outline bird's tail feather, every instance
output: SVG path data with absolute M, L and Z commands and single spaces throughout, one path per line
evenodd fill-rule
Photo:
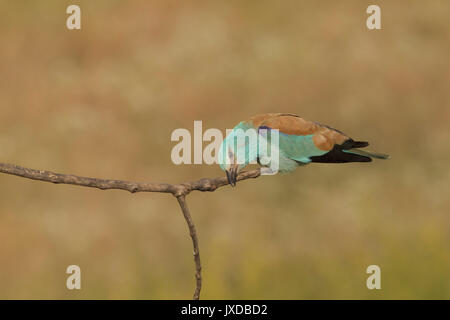
M 373 158 L 380 159 L 389 159 L 390 157 L 389 155 L 385 154 L 378 153 L 365 151 L 358 149 L 352 149 L 350 150 L 342 150 L 345 152 L 359 155 Z

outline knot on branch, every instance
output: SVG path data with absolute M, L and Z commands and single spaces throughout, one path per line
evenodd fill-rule
M 210 179 L 204 178 L 197 181 L 196 191 L 197 190 L 205 192 L 211 192 L 216 190 L 220 185 L 215 181 L 214 182 Z
M 191 186 L 187 183 L 182 183 L 173 186 L 173 195 L 177 198 L 184 196 L 185 196 L 191 192 L 192 190 Z

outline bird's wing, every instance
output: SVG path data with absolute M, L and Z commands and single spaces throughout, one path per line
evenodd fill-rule
M 340 131 L 319 123 L 306 120 L 298 116 L 291 114 L 272 113 L 254 116 L 250 120 L 254 127 L 261 128 L 278 129 L 280 133 L 279 147 L 281 152 L 288 157 L 294 160 L 306 163 L 313 161 L 318 162 L 347 162 L 345 158 L 352 157 L 352 161 L 355 161 L 355 155 L 350 155 L 341 151 L 359 147 L 363 147 L 369 145 L 365 142 L 361 142 L 355 141 Z M 320 161 L 325 155 L 330 153 L 335 156 L 329 161 Z M 338 155 L 334 155 L 337 151 Z

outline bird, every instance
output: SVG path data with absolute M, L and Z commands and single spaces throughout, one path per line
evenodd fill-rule
M 307 120 L 297 115 L 288 113 L 267 113 L 253 116 L 249 120 L 243 121 L 236 125 L 223 140 L 218 153 L 218 162 L 221 168 L 226 174 L 228 182 L 232 187 L 236 186 L 237 176 L 241 170 L 250 164 L 255 163 L 261 165 L 261 174 L 266 174 L 287 173 L 294 171 L 297 167 L 307 165 L 311 163 L 338 163 L 361 162 L 371 162 L 373 158 L 378 159 L 389 159 L 389 155 L 361 150 L 370 144 L 365 141 L 356 141 L 341 131 L 320 123 Z

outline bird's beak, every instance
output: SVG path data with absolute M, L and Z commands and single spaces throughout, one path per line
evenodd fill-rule
M 228 181 L 229 184 L 234 187 L 235 186 L 236 186 L 237 177 L 238 171 L 238 165 L 232 165 L 230 169 L 231 170 L 226 170 L 226 173 Z

